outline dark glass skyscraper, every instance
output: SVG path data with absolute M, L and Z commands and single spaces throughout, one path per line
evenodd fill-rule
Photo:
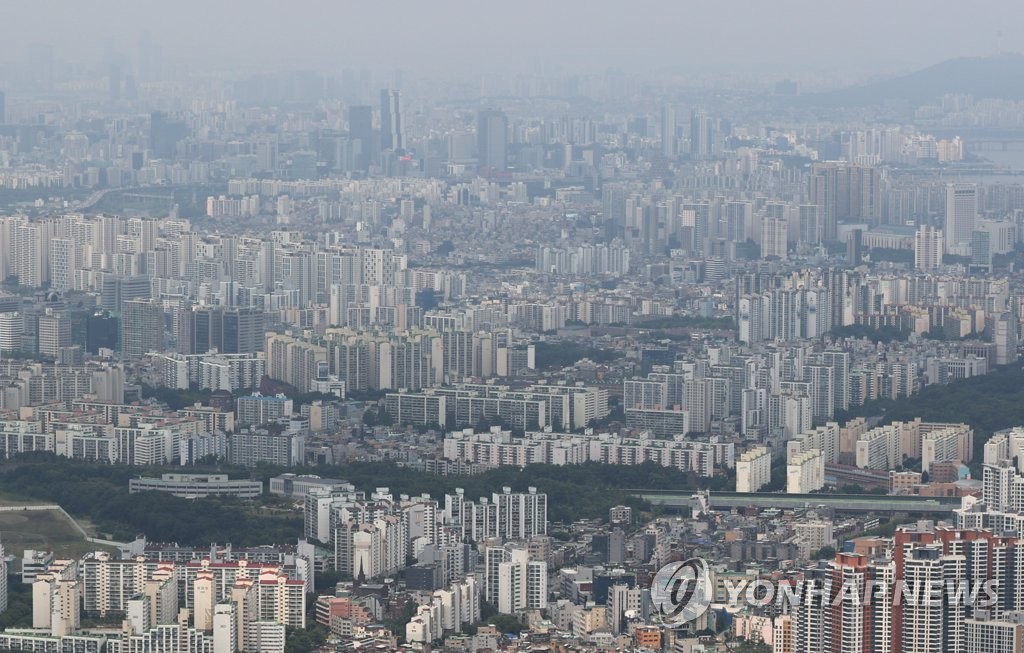
M 500 110 L 480 110 L 477 117 L 477 148 L 478 168 L 485 177 L 504 171 L 506 167 L 506 158 L 508 123 L 506 115 Z
M 351 140 L 359 142 L 360 154 L 358 158 L 359 168 L 365 171 L 373 160 L 376 153 L 374 149 L 373 116 L 373 107 L 366 105 L 350 106 L 348 111 L 349 121 L 349 136 Z

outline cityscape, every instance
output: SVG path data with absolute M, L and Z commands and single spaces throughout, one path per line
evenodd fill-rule
M 1024 36 L 1007 26 L 1024 19 L 1022 8 L 985 0 L 967 12 L 947 0 L 833 7 L 809 3 L 524 1 L 503 7 L 459 1 L 364 6 L 348 2 L 74 3 L 62 0 L 6 7 L 0 55 L 0 561 L 0 653 L 1024 653 Z

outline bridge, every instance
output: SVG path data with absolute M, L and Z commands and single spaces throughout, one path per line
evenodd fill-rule
M 1024 130 L 1005 128 L 967 127 L 962 129 L 952 128 L 930 128 L 922 125 L 922 132 L 933 134 L 936 138 L 947 139 L 959 136 L 963 142 L 965 151 L 975 153 L 1002 151 L 1019 151 L 1024 150 Z
M 861 494 L 802 494 L 711 492 L 708 496 L 711 509 L 730 510 L 734 508 L 774 508 L 790 510 L 822 506 L 831 508 L 840 513 L 884 512 L 929 513 L 948 513 L 961 505 L 960 498 L 940 497 L 865 495 Z M 671 491 L 634 489 L 626 492 L 653 504 L 659 504 L 670 508 L 695 507 L 699 501 L 693 493 L 680 493 Z

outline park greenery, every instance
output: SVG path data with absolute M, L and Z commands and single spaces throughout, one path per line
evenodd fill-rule
M 245 501 L 226 497 L 189 500 L 158 492 L 146 492 L 129 495 L 128 480 L 143 471 L 139 468 L 74 461 L 47 454 L 34 453 L 20 456 L 13 462 L 0 466 L 0 490 L 4 495 L 57 503 L 74 516 L 86 518 L 96 526 L 98 531 L 118 541 L 129 541 L 143 533 L 152 541 L 175 542 L 184 545 L 206 546 L 213 542 L 231 542 L 238 546 L 292 542 L 302 534 L 302 517 L 296 513 L 259 514 Z
M 835 415 L 836 420 L 842 423 L 859 416 L 881 416 L 883 423 L 913 420 L 918 417 L 927 422 L 965 423 L 974 430 L 972 476 L 980 478 L 983 445 L 994 432 L 1024 424 L 1024 368 L 1019 364 L 998 367 L 988 374 L 958 381 L 945 385 L 929 385 L 910 397 L 874 400 Z
M 588 359 L 596 363 L 608 363 L 620 357 L 622 353 L 613 350 L 594 348 L 568 342 L 536 342 L 535 347 L 535 363 L 538 369 L 553 368 L 562 368 L 570 366 L 583 359 Z
M 887 399 L 874 400 L 835 415 L 842 423 L 857 416 L 882 416 L 886 422 L 912 420 L 918 417 L 927 422 L 967 423 L 975 430 L 975 447 L 980 447 L 991 433 L 1003 429 L 1024 424 L 1024 368 L 1016 364 L 997 368 L 988 374 L 970 378 L 944 385 L 929 385 L 914 395 L 895 400 Z
M 302 518 L 298 511 L 264 510 L 259 505 L 270 500 L 246 501 L 228 497 L 187 499 L 156 492 L 128 493 L 128 480 L 144 471 L 139 468 L 71 460 L 47 454 L 23 454 L 0 466 L 0 492 L 7 496 L 58 503 L 74 516 L 88 519 L 102 535 L 124 542 L 144 533 L 151 540 L 197 546 L 229 541 L 239 546 L 292 542 L 302 535 Z M 725 490 L 732 484 L 726 475 L 709 479 L 648 463 L 636 466 L 615 466 L 592 463 L 574 466 L 531 465 L 524 468 L 504 467 L 469 476 L 440 476 L 403 467 L 391 462 L 362 462 L 346 465 L 288 469 L 266 465 L 251 470 L 221 465 L 209 465 L 192 468 L 195 472 L 207 471 L 265 480 L 286 471 L 344 479 L 365 491 L 387 486 L 393 494 L 419 495 L 426 492 L 438 499 L 462 487 L 469 498 L 488 497 L 505 486 L 521 492 L 531 486 L 548 495 L 549 520 L 568 523 L 580 519 L 606 518 L 609 508 L 622 503 L 641 510 L 649 507 L 631 494 L 633 489 L 657 489 L 687 492 L 702 488 Z M 147 467 L 145 474 L 154 475 L 166 470 Z
M 665 316 L 644 320 L 635 324 L 636 328 L 649 329 L 684 329 L 717 330 L 733 330 L 737 328 L 734 320 L 730 317 L 704 317 L 693 315 L 683 316 Z

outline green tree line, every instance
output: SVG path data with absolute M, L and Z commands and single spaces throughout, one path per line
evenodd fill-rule
M 231 542 L 238 546 L 291 542 L 302 535 L 302 516 L 297 512 L 258 511 L 253 502 L 230 498 L 185 499 L 157 492 L 128 494 L 128 481 L 139 474 L 154 475 L 165 470 L 83 462 L 39 453 L 22 455 L 0 466 L 0 493 L 61 504 L 70 514 L 87 518 L 116 540 L 129 540 L 142 533 L 152 541 L 178 542 L 183 545 L 204 546 L 214 542 Z M 731 488 L 731 479 L 723 474 L 710 479 L 649 463 L 632 467 L 591 463 L 567 466 L 531 465 L 524 468 L 504 467 L 476 475 L 442 476 L 413 470 L 390 462 L 358 462 L 346 465 L 288 469 L 264 465 L 252 470 L 220 465 L 193 468 L 189 471 L 216 471 L 236 478 L 249 476 L 265 480 L 282 472 L 309 473 L 346 480 L 367 493 L 379 487 L 388 487 L 393 494 L 417 495 L 426 493 L 437 499 L 462 487 L 470 500 L 487 497 L 507 486 L 518 492 L 531 486 L 548 495 L 548 515 L 552 522 L 570 522 L 581 518 L 605 518 L 610 507 L 622 503 L 642 510 L 648 507 L 628 493 L 632 489 L 657 489 L 684 492 L 700 489 L 725 490 Z
M 0 467 L 0 493 L 57 503 L 74 516 L 87 517 L 101 531 L 120 541 L 128 541 L 143 533 L 152 541 L 175 542 L 184 545 L 204 546 L 214 542 L 231 542 L 238 546 L 292 542 L 302 534 L 302 516 L 297 514 L 272 515 L 256 514 L 249 502 L 229 497 L 207 498 L 190 500 L 158 492 L 128 493 L 128 479 L 151 470 L 122 466 L 115 466 L 81 462 L 49 455 L 32 454 L 20 457 Z

